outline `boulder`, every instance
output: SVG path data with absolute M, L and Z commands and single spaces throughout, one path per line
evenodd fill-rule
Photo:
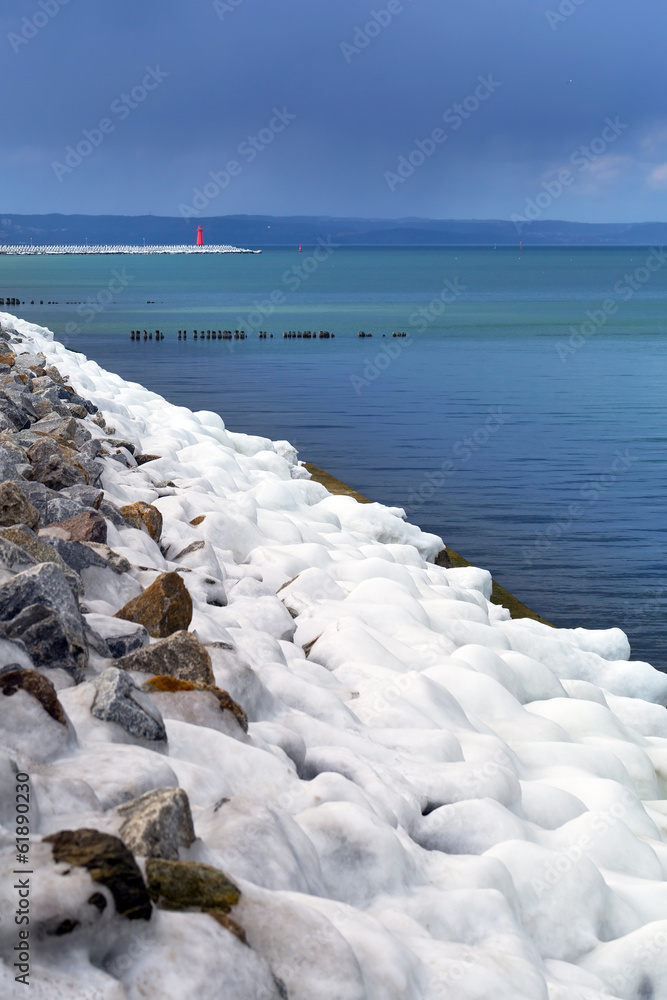
M 137 687 L 126 672 L 115 667 L 108 667 L 94 682 L 96 691 L 91 710 L 93 716 L 102 720 L 116 723 L 132 736 L 153 742 L 165 742 L 167 737 L 161 714 L 148 696 Z
M 79 667 L 72 653 L 65 628 L 54 612 L 43 604 L 33 604 L 21 610 L 13 619 L 0 623 L 0 637 L 13 641 L 20 640 L 36 667 L 55 669 L 61 668 L 78 680 L 81 676 Z
M 0 622 L 9 623 L 22 611 L 32 605 L 43 605 L 51 611 L 62 627 L 67 638 L 68 647 L 76 665 L 80 670 L 86 666 L 87 652 L 81 615 L 66 578 L 62 570 L 52 563 L 41 563 L 23 571 L 0 587 Z
M 93 880 L 108 888 L 113 897 L 116 911 L 130 920 L 140 919 L 149 920 L 153 911 L 142 874 L 132 854 L 119 838 L 96 830 L 83 828 L 76 830 L 64 830 L 44 837 L 44 842 L 52 844 L 54 862 L 86 868 Z
M 54 687 L 49 680 L 35 671 L 13 665 L 0 670 L 0 693 L 6 697 L 10 697 L 21 689 L 38 701 L 50 717 L 62 725 L 66 727 L 66 717 Z
M 16 572 L 38 563 L 52 562 L 64 573 L 73 596 L 78 597 L 83 591 L 81 581 L 76 572 L 68 566 L 53 546 L 38 538 L 27 525 L 17 525 L 9 528 L 0 528 L 0 563 Z M 16 547 L 22 552 L 22 557 L 16 556 Z
M 61 494 L 70 499 L 76 501 L 84 507 L 90 507 L 97 510 L 104 499 L 104 491 L 90 486 L 78 484 L 61 490 Z
M 146 530 L 155 542 L 159 542 L 161 536 L 163 521 L 162 515 L 158 509 L 152 505 L 141 501 L 138 501 L 132 504 L 126 505 L 120 508 L 120 512 L 126 523 L 132 527 Z
M 87 505 L 83 505 L 78 501 L 56 494 L 53 498 L 49 499 L 46 504 L 46 509 L 41 521 L 42 527 L 75 517 L 80 514 L 90 509 Z
M 194 861 L 179 861 L 153 857 L 148 859 L 146 866 L 146 876 L 150 898 L 164 909 L 179 910 L 187 910 L 194 907 L 206 911 L 220 911 L 227 913 L 238 903 L 241 893 L 238 887 L 221 871 L 209 865 Z
M 15 445 L 7 447 L 7 443 L 4 439 L 0 444 L 0 478 L 2 481 L 9 480 L 19 480 L 23 478 L 23 474 L 30 469 L 25 450 Z
M 218 687 L 213 683 L 206 683 L 202 681 L 183 680 L 176 677 L 164 675 L 157 675 L 144 683 L 141 688 L 150 693 L 174 693 L 186 691 L 202 691 L 210 693 L 215 696 L 222 711 L 230 711 L 235 717 L 244 732 L 248 732 L 248 718 L 246 713 L 240 705 L 232 699 L 228 692 Z
M 108 655 L 115 659 L 123 657 L 137 649 L 147 646 L 150 640 L 148 632 L 142 625 L 130 623 L 112 617 L 91 613 L 85 616 L 86 622 L 103 639 Z
M 17 529 L 0 529 L 0 567 L 14 573 L 18 573 L 42 560 L 35 559 L 31 554 L 19 545 L 15 543 L 5 536 L 4 531 L 17 531 Z
M 168 637 L 122 657 L 117 663 L 122 669 L 157 675 L 164 675 L 184 681 L 201 682 L 208 685 L 214 685 L 214 676 L 209 653 L 193 634 L 185 630 L 179 630 Z
M 48 540 L 48 544 L 60 557 L 69 568 L 79 574 L 89 567 L 111 568 L 117 575 L 130 571 L 131 565 L 127 559 L 112 550 L 105 544 L 90 542 L 74 542 L 51 536 L 45 533 L 43 538 Z
M 42 438 L 31 445 L 28 449 L 27 454 L 31 467 L 31 474 L 33 479 L 56 491 L 75 484 L 88 482 L 89 476 L 80 464 L 73 464 L 65 460 L 62 450 L 52 438 Z
M 52 522 L 40 531 L 40 536 L 44 537 L 53 536 L 66 541 L 77 542 L 93 542 L 105 544 L 107 540 L 107 526 L 104 517 L 95 510 L 89 509 L 64 520 Z M 2 487 L 0 486 L 0 501 Z
M 6 388 L 0 389 L 0 411 L 5 417 L 14 430 L 22 430 L 30 426 L 31 421 L 26 413 L 13 401 Z
M 39 511 L 41 523 L 44 524 L 48 523 L 47 516 L 48 503 L 54 499 L 59 498 L 59 494 L 55 491 L 50 489 L 40 482 L 32 481 L 24 481 L 19 484 L 29 500 Z M 28 464 L 29 474 L 32 474 L 32 467 Z
M 195 836 L 188 796 L 182 788 L 162 788 L 146 793 L 141 797 L 119 807 L 118 812 L 126 817 L 119 831 L 120 837 L 133 854 L 143 856 L 178 860 L 180 847 L 188 848 L 193 843 Z
M 142 594 L 130 601 L 116 613 L 116 617 L 143 624 L 153 638 L 163 638 L 181 630 L 187 630 L 192 619 L 193 606 L 191 597 L 179 574 L 171 571 L 160 575 Z
M 59 371 L 56 366 L 51 365 L 45 368 L 45 375 L 49 377 L 52 381 L 57 383 L 64 386 L 66 380 L 63 377 Z
M 25 493 L 15 482 L 5 481 L 0 484 L 0 525 L 7 526 L 23 523 L 34 529 L 37 525 L 40 517 L 39 511 L 30 503 Z

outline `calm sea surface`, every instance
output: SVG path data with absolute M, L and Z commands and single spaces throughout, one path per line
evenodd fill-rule
M 413 521 L 438 534 L 470 560 L 491 570 L 499 582 L 556 625 L 598 628 L 621 626 L 630 636 L 634 655 L 666 670 L 667 544 L 666 493 L 667 261 L 645 249 L 478 249 L 404 248 L 319 250 L 269 249 L 259 255 L 0 258 L 0 294 L 20 297 L 26 304 L 8 310 L 51 328 L 69 347 L 185 406 L 218 411 L 231 429 L 291 440 L 303 459 L 314 462 L 376 500 L 404 507 Z M 246 329 L 248 341 L 193 342 L 193 329 Z M 282 340 L 282 330 L 333 330 L 334 340 Z M 165 341 L 130 343 L 129 332 L 136 328 L 164 331 Z M 274 332 L 274 339 L 258 340 L 257 329 Z M 188 342 L 177 342 L 177 330 L 188 329 Z M 76 304 L 92 299 L 101 312 Z M 359 329 L 373 334 L 373 340 L 357 338 Z M 405 331 L 409 337 L 394 340 L 392 331 Z

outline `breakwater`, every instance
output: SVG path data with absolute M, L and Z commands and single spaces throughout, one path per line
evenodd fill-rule
M 233 253 L 259 253 L 263 251 L 240 248 L 229 245 L 213 245 L 207 246 L 183 245 L 51 245 L 47 246 L 31 245 L 0 245 L 0 255 L 28 256 L 59 255 L 101 255 L 124 254 L 156 255 L 173 254 L 210 254 Z

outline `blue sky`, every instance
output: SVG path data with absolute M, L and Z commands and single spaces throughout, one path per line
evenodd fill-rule
M 205 215 L 248 214 L 510 219 L 542 197 L 541 217 L 596 222 L 667 220 L 667 111 L 664 60 L 667 8 L 664 0 L 379 0 L 117 0 L 17 0 L 0 6 L 3 91 L 0 155 L 0 212 L 179 215 L 206 199 Z

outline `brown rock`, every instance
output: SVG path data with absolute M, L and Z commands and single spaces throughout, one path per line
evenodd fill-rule
M 23 690 L 40 702 L 47 713 L 57 722 L 66 725 L 66 717 L 54 687 L 48 679 L 35 671 L 16 666 L 17 668 L 0 673 L 0 691 L 5 696 L 9 697 L 13 695 L 19 690 Z
M 0 363 L 8 366 L 13 367 L 15 363 L 15 357 L 14 353 L 6 353 L 2 352 L 4 353 L 0 353 Z
M 77 418 L 83 419 L 87 416 L 87 412 L 86 408 L 79 404 L 72 404 L 69 408 L 72 415 Z
M 30 502 L 25 494 L 16 483 L 8 480 L 0 483 L 0 525 L 7 527 L 17 524 L 25 524 L 34 529 L 39 521 L 39 512 Z
M 220 705 L 221 710 L 227 710 L 232 712 L 244 731 L 248 732 L 248 720 L 247 715 L 243 708 L 231 698 L 228 692 L 212 683 L 207 683 L 200 681 L 184 680 L 177 677 L 162 675 L 157 675 L 144 683 L 142 686 L 145 691 L 153 693 L 173 693 L 192 690 L 210 692 L 216 697 Z
M 150 897 L 163 908 L 173 910 L 187 910 L 194 907 L 206 911 L 221 911 L 228 914 L 232 906 L 238 903 L 241 893 L 237 886 L 221 871 L 209 865 L 194 861 L 180 861 L 155 858 L 149 858 L 146 864 L 146 875 Z
M 140 453 L 133 455 L 138 465 L 142 465 L 152 461 L 156 461 L 163 457 L 157 455 Z
M 141 501 L 121 507 L 120 511 L 126 523 L 132 527 L 140 529 L 145 528 L 151 537 L 155 542 L 159 542 L 161 534 L 163 521 L 162 515 L 158 509 L 152 505 Z
M 203 522 L 205 519 L 205 515 L 198 515 L 189 522 L 191 525 L 196 526 Z
M 214 678 L 210 656 L 206 649 L 193 634 L 185 630 L 180 630 L 162 640 L 131 652 L 117 660 L 116 665 L 125 670 L 134 670 L 155 675 L 162 675 L 185 682 L 201 682 L 205 684 L 214 684 Z
M 113 896 L 117 912 L 129 919 L 150 919 L 152 912 L 151 902 L 140 870 L 132 854 L 119 838 L 93 829 L 82 828 L 77 830 L 64 830 L 43 838 L 45 842 L 52 843 L 54 861 L 87 868 L 93 880 L 107 887 Z
M 244 928 L 236 921 L 223 912 L 218 910 L 209 910 L 208 913 L 212 917 L 223 927 L 236 936 L 242 943 L 247 944 L 246 934 Z
M 49 524 L 39 532 L 40 537 L 55 537 L 70 541 L 106 544 L 107 538 L 107 526 L 105 518 L 96 511 L 91 509 L 82 512 L 70 518 Z
M 61 374 L 58 369 L 54 366 L 47 366 L 45 369 L 45 375 L 51 378 L 51 380 L 61 385 L 64 385 L 64 380 Z
M 192 619 L 193 606 L 191 597 L 180 575 L 174 572 L 169 572 L 161 575 L 140 595 L 129 602 L 116 613 L 115 617 L 143 624 L 153 638 L 164 638 L 178 631 L 187 629 Z

